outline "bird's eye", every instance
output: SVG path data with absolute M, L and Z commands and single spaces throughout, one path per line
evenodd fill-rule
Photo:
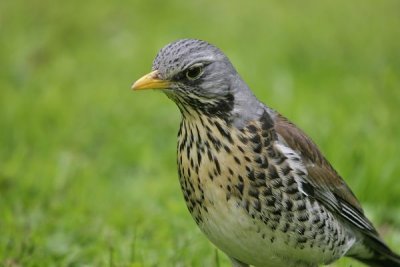
M 195 80 L 199 78 L 203 73 L 203 65 L 196 65 L 191 67 L 186 70 L 186 77 L 191 80 Z

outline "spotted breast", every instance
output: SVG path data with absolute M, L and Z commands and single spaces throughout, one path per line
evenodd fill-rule
M 326 264 L 341 257 L 355 241 L 351 232 L 340 224 L 328 210 L 309 197 L 307 191 L 313 189 L 301 178 L 307 174 L 307 170 L 301 163 L 299 155 L 289 148 L 275 141 L 277 137 L 272 128 L 270 116 L 266 112 L 258 121 L 252 121 L 240 130 L 229 126 L 229 122 L 215 118 L 206 117 L 195 113 L 190 116 L 185 116 L 181 123 L 178 139 L 178 167 L 181 187 L 189 210 L 198 225 L 213 243 L 226 253 L 242 261 L 257 266 L 312 266 L 313 258 L 319 259 L 323 258 Z M 284 261 L 289 250 L 304 260 L 294 263 Z

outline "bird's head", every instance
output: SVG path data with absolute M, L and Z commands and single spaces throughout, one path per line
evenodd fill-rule
M 154 89 L 160 89 L 166 93 L 178 106 L 183 114 L 200 113 L 210 116 L 229 117 L 237 106 L 239 108 L 241 103 L 246 103 L 254 97 L 248 88 L 239 76 L 227 57 L 216 47 L 204 41 L 192 39 L 182 39 L 169 44 L 162 48 L 158 53 L 153 63 L 152 71 L 135 82 L 132 87 L 133 90 Z

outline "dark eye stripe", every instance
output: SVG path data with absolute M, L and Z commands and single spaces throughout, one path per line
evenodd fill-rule
M 179 73 L 175 75 L 172 79 L 174 81 L 180 81 L 184 79 L 185 77 L 185 76 L 184 72 L 179 72 Z
M 187 68 L 186 68 L 172 77 L 171 81 L 182 81 L 186 80 L 187 81 L 192 82 L 196 80 L 201 77 L 205 70 L 204 68 L 210 64 L 212 63 L 210 62 L 202 62 L 200 63 L 196 63 Z M 192 74 L 188 74 L 188 72 L 193 72 Z

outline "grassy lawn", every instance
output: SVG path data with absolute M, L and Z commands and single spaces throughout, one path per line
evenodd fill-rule
M 311 136 L 360 199 L 368 215 L 394 250 L 400 253 L 400 31 L 399 1 L 264 1 L 138 1 L 84 1 L 17 0 L 0 2 L 0 266 L 14 267 L 27 266 L 229 266 L 226 257 L 215 249 L 198 230 L 186 209 L 178 182 L 176 168 L 176 138 L 180 115 L 175 105 L 162 94 L 154 92 L 132 93 L 129 86 L 135 79 L 148 72 L 159 48 L 178 38 L 193 37 L 207 40 L 219 46 L 228 56 L 258 97 L 294 121 Z M 362 266 L 356 262 L 345 258 L 332 267 Z

